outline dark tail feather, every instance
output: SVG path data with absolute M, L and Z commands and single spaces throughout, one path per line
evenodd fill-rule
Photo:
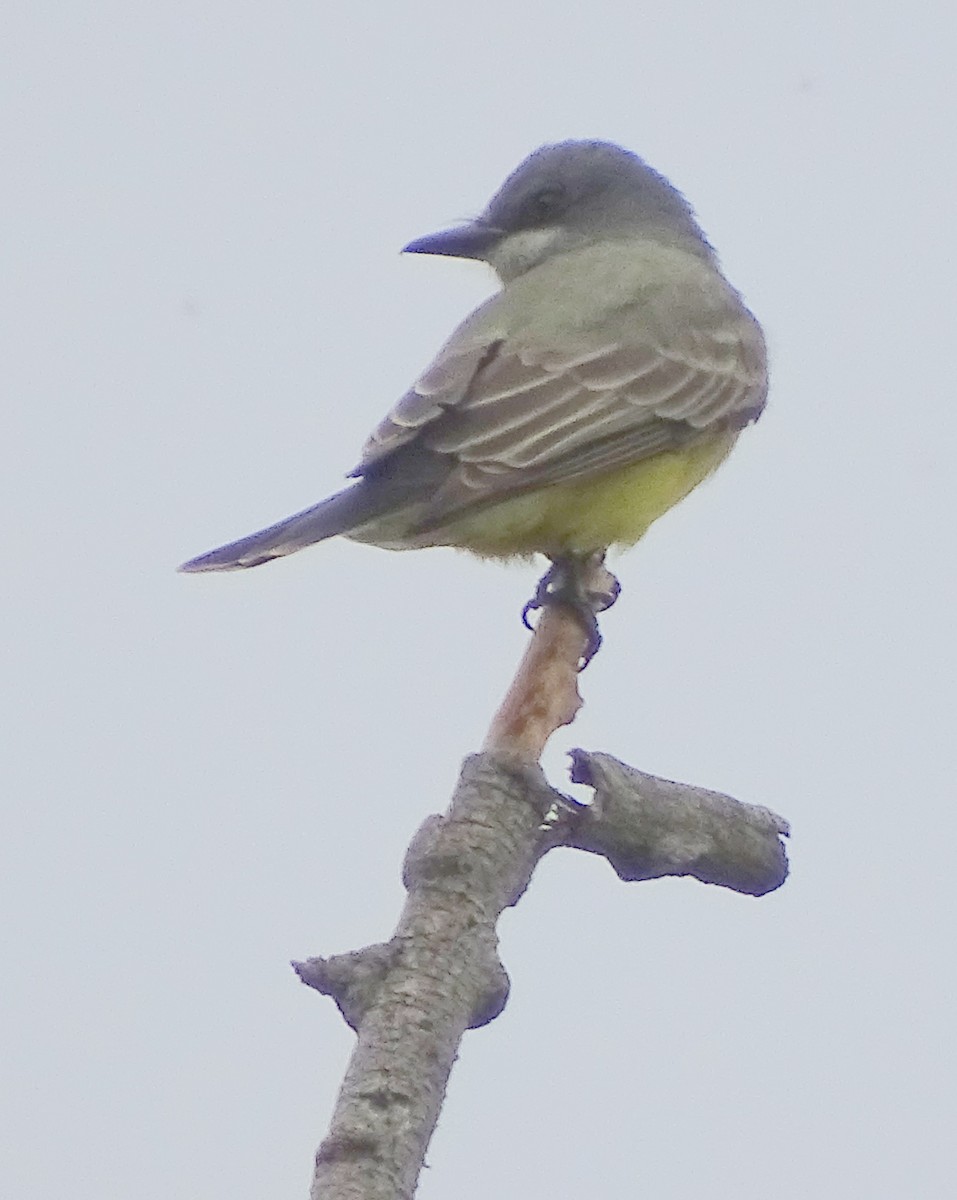
M 182 564 L 178 570 L 188 573 L 234 570 L 256 566 L 299 550 L 309 545 L 356 528 L 377 515 L 381 506 L 374 501 L 369 489 L 360 482 L 330 497 L 316 505 L 253 534 L 208 552 Z

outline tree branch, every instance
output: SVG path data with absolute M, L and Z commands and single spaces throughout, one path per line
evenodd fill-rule
M 403 879 L 408 895 L 391 941 L 327 959 L 315 958 L 292 965 L 303 982 L 333 999 L 358 1037 L 327 1135 L 317 1151 L 312 1200 L 408 1200 L 412 1196 L 464 1031 L 492 1021 L 505 1007 L 510 982 L 497 953 L 497 922 L 503 910 L 520 899 L 541 856 L 560 844 L 604 855 L 623 880 L 681 873 L 757 896 L 781 884 L 788 868 L 780 838 L 788 824 L 770 812 L 715 793 L 648 776 L 604 754 L 573 753 L 573 779 L 595 787 L 594 803 L 583 806 L 551 788 L 537 762 L 551 732 L 574 719 L 581 702 L 577 687 L 578 669 L 587 640 L 581 621 L 569 610 L 554 606 L 542 614 L 515 679 L 490 728 L 483 753 L 466 759 L 447 814 L 427 818 L 414 837 L 405 859 Z M 607 572 L 595 562 L 596 608 L 607 605 Z
M 581 621 L 570 608 L 558 606 L 544 606 L 532 637 L 506 696 L 494 717 L 483 745 L 483 750 L 506 755 L 525 762 L 538 762 L 549 738 L 558 728 L 572 722 L 583 703 L 578 688 L 579 665 L 587 651 L 589 638 Z M 603 555 L 579 563 L 579 584 L 582 594 L 591 598 L 594 615 L 604 610 L 619 591 L 618 581 L 604 565 Z
M 564 844 L 605 856 L 620 878 L 627 881 L 685 875 L 758 897 L 782 885 L 787 875 L 787 858 L 781 837 L 790 834 L 789 823 L 765 807 L 744 804 L 728 796 L 702 788 L 658 778 L 631 767 L 606 754 L 574 750 L 571 778 L 594 787 L 597 795 L 564 839 Z
M 496 923 L 502 910 L 516 902 L 528 884 L 534 865 L 550 844 L 543 820 L 554 797 L 538 766 L 502 768 L 491 756 L 475 756 L 466 761 L 447 816 L 430 816 L 416 834 L 407 854 L 403 876 L 409 895 L 391 942 L 330 960 L 315 959 L 293 965 L 302 981 L 333 997 L 359 1036 L 328 1133 L 317 1154 L 312 1196 L 342 1200 L 393 1200 L 412 1196 L 463 1032 L 491 1021 L 502 1011 L 508 992 L 508 977 L 497 955 Z

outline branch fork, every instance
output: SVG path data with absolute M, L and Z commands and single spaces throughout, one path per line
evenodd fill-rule
M 502 912 L 521 898 L 541 857 L 561 845 L 604 856 L 622 880 L 636 881 L 668 875 L 686 875 L 756 897 L 783 884 L 788 868 L 782 840 L 788 823 L 766 808 L 743 804 L 720 793 L 653 777 L 602 753 L 572 752 L 572 779 L 595 789 L 593 803 L 584 806 L 550 787 L 537 761 L 553 730 L 572 721 L 582 702 L 576 685 L 588 635 L 574 611 L 546 606 L 515 679 L 491 725 L 482 753 L 466 759 L 447 813 L 428 817 L 410 843 L 402 872 L 407 897 L 393 938 L 355 952 L 292 964 L 303 983 L 332 998 L 358 1037 L 328 1132 L 317 1153 L 311 1200 L 408 1200 L 412 1196 L 463 1034 L 498 1017 L 507 1002 L 510 980 L 498 954 L 497 923 Z

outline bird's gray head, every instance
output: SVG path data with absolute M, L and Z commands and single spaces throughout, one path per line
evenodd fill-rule
M 527 158 L 510 175 L 475 222 L 410 242 L 405 251 L 477 258 L 490 263 L 504 282 L 514 278 L 551 256 L 599 240 L 639 236 L 680 245 L 706 258 L 714 255 L 687 201 L 668 181 L 636 155 L 616 145 L 599 141 L 569 141 L 542 147 Z

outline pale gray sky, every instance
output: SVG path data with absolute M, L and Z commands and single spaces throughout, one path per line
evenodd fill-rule
M 609 751 L 641 768 L 770 805 L 793 821 L 791 881 L 759 902 L 681 880 L 625 886 L 597 858 L 555 853 L 501 931 L 514 994 L 503 1018 L 466 1039 L 419 1195 L 431 1198 L 626 1196 L 744 1200 L 949 1198 L 954 1178 L 954 630 L 954 25 L 946 5 L 796 3 L 384 4 L 169 2 L 157 6 L 8 0 L 2 17 L 4 390 L 8 415 L 0 476 L 8 528 L 2 608 L 6 693 L 2 859 L 2 1194 L 28 1200 L 302 1197 L 352 1040 L 332 1005 L 297 984 L 287 959 L 343 951 L 389 936 L 402 898 L 398 864 L 421 818 L 444 807 L 461 757 L 476 747 L 526 641 L 517 614 L 536 577 L 441 551 L 399 556 L 342 541 L 239 576 L 177 577 L 176 562 L 311 503 L 338 485 L 369 429 L 491 283 L 478 265 L 399 257 L 404 242 L 479 210 L 507 171 L 539 143 L 577 136 L 606 137 L 636 149 L 684 190 L 768 334 L 774 362 L 770 408 L 721 472 L 618 564 L 624 597 L 604 621 L 606 648 L 583 678 L 586 711 L 550 748 L 546 766 L 559 786 L 569 746 Z

